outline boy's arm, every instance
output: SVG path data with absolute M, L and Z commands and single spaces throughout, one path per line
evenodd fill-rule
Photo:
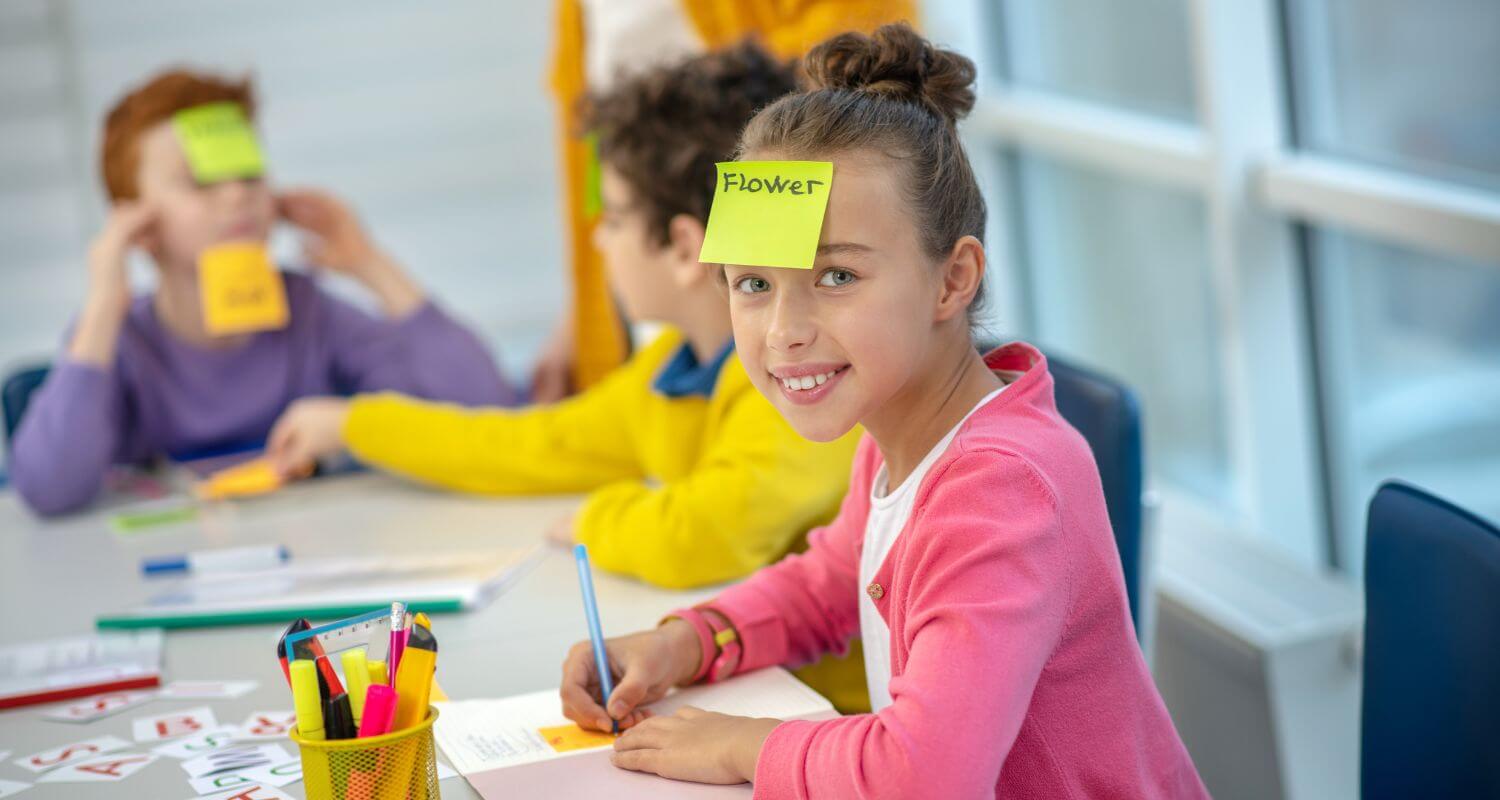
M 12 442 L 9 465 L 12 483 L 23 499 L 37 514 L 52 515 L 74 510 L 88 504 L 99 492 L 114 457 L 124 424 L 122 391 L 113 370 L 64 358 L 54 364 L 45 383 L 32 398 Z
M 846 653 L 849 640 L 859 631 L 857 544 L 862 538 L 868 511 L 869 476 L 874 473 L 878 452 L 873 440 L 867 436 L 862 439 L 853 460 L 852 476 L 837 517 L 828 525 L 810 533 L 808 551 L 790 555 L 720 594 L 707 605 L 724 616 L 737 630 L 744 649 L 737 672 L 745 672 L 771 665 L 795 666 L 810 663 L 828 652 Z
M 833 443 L 816 444 L 800 437 L 758 393 L 748 388 L 719 424 L 721 434 L 690 474 L 656 487 L 636 479 L 601 488 L 588 497 L 575 522 L 576 541 L 588 545 L 594 563 L 604 569 L 629 574 L 660 586 L 683 588 L 738 579 L 784 554 L 807 526 L 827 515 L 845 491 L 850 461 L 857 439 L 852 435 Z
M 454 321 L 428 299 L 399 319 L 378 319 L 314 288 L 315 300 L 322 307 L 321 318 L 330 347 L 335 386 L 348 393 L 387 391 L 400 392 L 422 398 L 471 405 L 514 405 L 519 399 L 518 393 L 503 378 L 489 352 L 472 333 Z
M 558 404 L 517 409 L 473 409 L 412 399 L 390 393 L 360 396 L 352 400 L 343 429 L 344 442 L 359 460 L 415 480 L 452 489 L 494 494 L 526 494 L 583 492 L 621 480 L 640 480 L 643 476 L 633 436 L 632 413 L 641 405 L 640 395 L 648 390 L 642 363 L 630 363 L 588 391 Z

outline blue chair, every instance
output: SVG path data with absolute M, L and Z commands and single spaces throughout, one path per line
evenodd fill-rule
M 1142 619 L 1144 462 L 1140 408 L 1134 393 L 1125 385 L 1113 379 L 1072 364 L 1048 354 L 1047 358 L 1054 381 L 1056 404 L 1062 416 L 1079 431 L 1092 449 L 1100 474 L 1108 512 L 1120 557 L 1131 615 L 1139 636 L 1144 636 Z
M 1500 527 L 1411 485 L 1389 481 L 1377 490 L 1368 512 L 1365 575 L 1366 618 L 1363 666 L 1361 790 L 1362 798 L 1500 798 Z
M 3 407 L 3 418 L 7 449 L 33 394 L 44 383 L 50 368 L 47 364 L 35 367 L 24 368 L 8 376 L 0 387 L 0 407 Z

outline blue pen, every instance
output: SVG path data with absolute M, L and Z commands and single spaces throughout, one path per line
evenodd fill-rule
M 612 682 L 593 585 L 586 546 L 579 543 L 574 550 L 585 612 L 601 687 L 602 700 L 601 705 L 608 711 L 608 699 L 613 691 Z M 612 732 L 618 734 L 618 722 L 611 716 Z
M 199 574 L 264 569 L 278 566 L 290 560 L 291 555 L 286 547 L 277 545 L 267 545 L 197 551 L 179 555 L 144 558 L 142 564 L 143 575 L 151 576 L 186 573 Z

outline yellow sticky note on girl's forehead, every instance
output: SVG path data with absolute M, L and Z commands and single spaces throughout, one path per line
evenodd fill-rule
M 232 102 L 218 102 L 195 107 L 178 112 L 172 119 L 174 129 L 182 145 L 195 179 L 202 185 L 227 180 L 259 177 L 264 174 L 264 162 L 255 133 L 241 106 Z
M 722 162 L 717 164 L 717 181 L 699 261 L 710 263 L 776 267 L 812 268 L 831 186 L 833 162 L 789 161 L 760 161 L 755 162 Z

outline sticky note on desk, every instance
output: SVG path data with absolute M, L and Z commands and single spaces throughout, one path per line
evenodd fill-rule
M 200 300 L 206 329 L 212 335 L 227 335 L 284 328 L 289 317 L 282 277 L 262 244 L 251 242 L 237 242 L 219 245 L 206 249 L 199 257 Z
M 755 162 L 721 162 L 717 164 L 717 182 L 699 261 L 710 263 L 778 267 L 812 268 L 830 191 L 833 167 L 832 162 L 788 161 L 759 161 Z
M 263 494 L 276 490 L 282 485 L 282 477 L 268 458 L 258 458 L 214 473 L 195 487 L 195 492 L 201 499 L 212 500 Z
M 615 739 L 614 735 L 606 732 L 585 730 L 575 724 L 539 728 L 538 732 L 550 747 L 556 752 L 561 753 L 575 750 L 599 748 L 612 745 Z
M 215 102 L 186 109 L 173 115 L 172 123 L 195 178 L 202 185 L 228 180 L 259 177 L 265 173 L 264 160 L 254 131 L 243 108 L 235 102 Z

